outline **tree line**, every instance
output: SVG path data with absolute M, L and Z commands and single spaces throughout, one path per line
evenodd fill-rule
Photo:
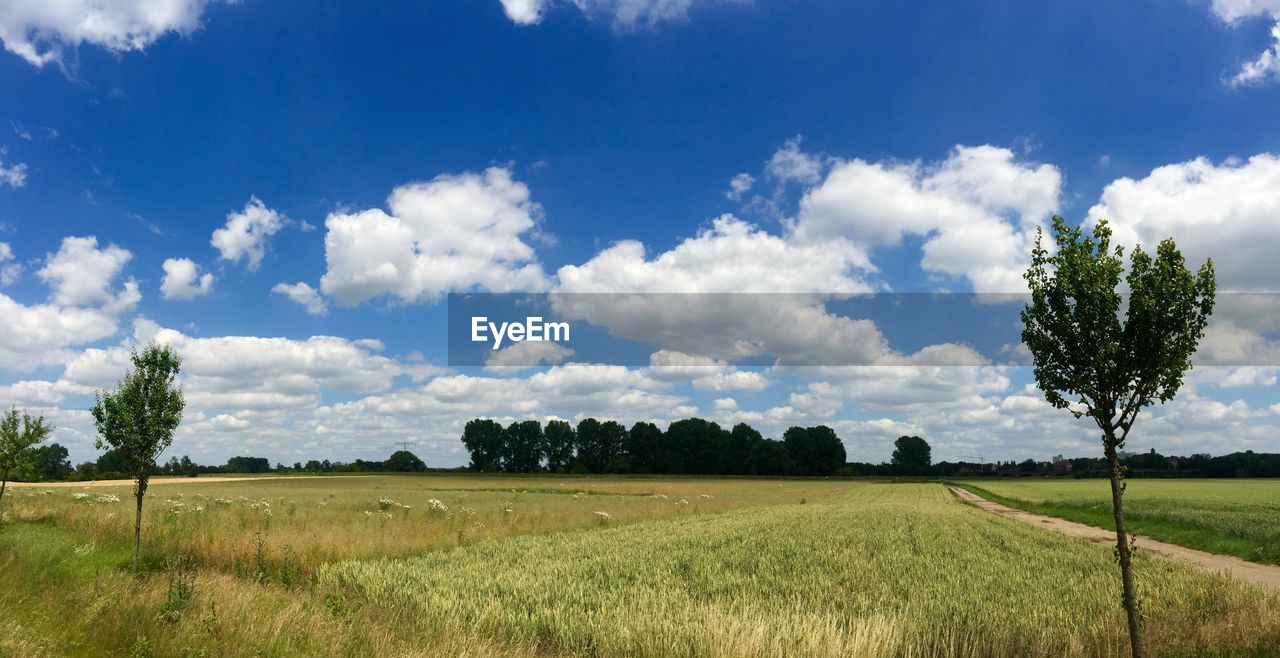
M 729 475 L 833 475 L 846 464 L 845 446 L 832 428 L 824 426 L 788 428 L 780 440 L 769 439 L 744 422 L 727 429 L 714 422 L 696 417 L 672 422 L 664 431 L 652 422 L 637 422 L 629 428 L 614 420 L 583 419 L 575 426 L 564 420 L 551 420 L 544 426 L 537 420 L 517 421 L 504 426 L 496 420 L 476 418 L 465 424 L 462 441 L 470 456 L 470 470 L 484 472 L 532 473 L 537 472 L 586 474 L 597 473 Z

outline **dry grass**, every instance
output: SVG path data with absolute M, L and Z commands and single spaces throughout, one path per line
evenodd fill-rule
M 845 481 L 791 480 L 567 478 L 446 475 L 275 478 L 239 481 L 163 483 L 150 487 L 144 507 L 144 534 L 147 551 L 153 561 L 177 553 L 193 556 L 202 566 L 243 574 L 257 556 L 260 541 L 266 562 L 310 574 L 321 564 L 356 557 L 401 557 L 502 537 L 600 525 L 604 511 L 610 524 L 826 498 L 858 485 Z M 19 521 L 48 521 L 102 542 L 131 537 L 134 504 L 127 490 L 85 485 L 68 489 L 25 488 L 6 498 L 6 516 Z M 119 502 L 97 502 L 101 496 L 118 496 Z M 431 500 L 437 500 L 445 509 L 432 509 Z

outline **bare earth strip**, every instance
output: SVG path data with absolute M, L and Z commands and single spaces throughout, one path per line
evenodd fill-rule
M 359 476 L 322 475 L 287 475 L 283 476 L 240 476 L 164 477 L 154 477 L 149 480 L 151 485 L 192 483 L 197 484 L 210 484 L 243 481 L 257 481 L 283 479 L 305 479 L 355 477 Z M 60 488 L 89 488 L 119 486 L 133 486 L 133 480 L 97 480 L 91 481 L 22 483 L 18 482 L 8 482 L 9 487 L 23 487 L 43 489 Z
M 1246 561 L 1238 558 L 1210 553 L 1160 541 L 1137 535 L 1137 545 L 1140 550 L 1147 550 L 1165 557 L 1211 571 L 1225 571 L 1236 579 L 1274 589 L 1280 589 L 1280 566 L 1270 566 Z M 990 512 L 1022 522 L 1101 544 L 1115 544 L 1115 532 L 1109 530 L 1011 508 L 985 499 L 967 490 L 949 486 L 950 490 L 962 500 Z

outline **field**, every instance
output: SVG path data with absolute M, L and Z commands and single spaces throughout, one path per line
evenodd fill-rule
M 363 476 L 156 485 L 146 504 L 146 573 L 138 579 L 128 574 L 128 488 L 21 488 L 5 504 L 9 521 L 0 531 L 0 655 L 298 655 L 991 656 L 1123 655 L 1127 644 L 1110 550 L 984 513 L 958 501 L 942 485 L 854 483 L 841 481 Z M 1272 655 L 1280 650 L 1280 595 L 1139 553 L 1137 565 L 1148 643 L 1154 655 Z
M 1280 564 L 1280 480 L 1202 480 L 1129 479 L 1125 496 L 1126 523 L 1131 531 L 1161 540 L 1211 552 L 1231 555 L 1266 564 Z M 995 480 L 960 483 L 974 492 L 1010 506 L 1114 530 L 1109 484 L 1106 480 Z

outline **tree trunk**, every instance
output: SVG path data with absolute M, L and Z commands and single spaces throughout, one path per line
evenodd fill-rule
M 1114 436 L 1109 432 L 1106 438 L 1105 453 L 1109 466 L 1114 519 L 1116 531 L 1116 543 L 1117 557 L 1121 568 L 1123 587 L 1123 603 L 1126 611 L 1133 658 L 1140 658 L 1143 654 L 1139 629 L 1138 604 L 1134 584 L 1131 561 L 1132 555 L 1129 537 L 1125 527 L 1122 503 L 1123 490 L 1122 479 L 1122 468 L 1118 460 L 1114 443 Z
M 10 469 L 6 468 L 3 473 L 3 478 L 0 482 L 0 503 L 4 502 L 3 501 L 3 497 L 5 489 L 7 485 L 7 479 Z
M 136 504 L 135 527 L 133 553 L 133 569 L 136 574 L 139 569 L 139 559 L 140 537 L 141 520 L 143 507 L 143 497 L 146 489 L 142 486 L 138 486 L 136 493 Z

